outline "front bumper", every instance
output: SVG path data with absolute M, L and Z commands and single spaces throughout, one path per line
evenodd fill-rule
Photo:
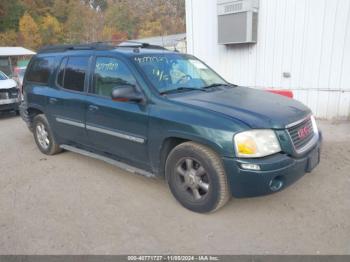
M 20 102 L 18 98 L 13 98 L 15 99 L 0 99 L 0 111 L 17 110 L 19 110 L 19 106 Z
M 319 139 L 315 146 L 311 149 L 301 158 L 294 158 L 286 154 L 279 154 L 259 159 L 245 159 L 223 158 L 224 165 L 230 186 L 232 195 L 237 198 L 261 196 L 280 191 L 292 184 L 307 173 L 311 172 L 314 167 L 319 163 L 320 152 L 322 140 L 322 134 L 320 133 Z M 242 163 L 258 164 L 261 169 L 260 171 L 246 170 L 240 167 Z M 282 186 L 276 190 L 276 180 Z

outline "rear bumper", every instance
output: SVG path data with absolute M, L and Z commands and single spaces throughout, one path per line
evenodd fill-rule
M 233 196 L 238 198 L 259 196 L 271 194 L 282 190 L 295 182 L 307 173 L 312 171 L 313 168 L 319 163 L 319 159 L 322 139 L 322 134 L 313 148 L 301 158 L 294 158 L 285 154 L 278 154 L 260 159 L 244 159 L 224 158 L 223 160 L 225 169 L 228 176 L 231 191 Z M 241 167 L 242 163 L 258 164 L 262 170 L 259 171 L 246 170 Z M 277 190 L 274 186 L 277 180 L 282 186 Z M 315 157 L 317 158 L 316 163 L 311 163 L 315 161 Z

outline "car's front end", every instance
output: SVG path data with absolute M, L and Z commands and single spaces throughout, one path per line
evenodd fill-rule
M 158 91 L 163 100 L 172 102 L 171 108 L 181 108 L 181 116 L 176 114 L 176 120 L 171 120 L 182 124 L 178 126 L 190 126 L 190 132 L 195 133 L 187 140 L 200 137 L 199 142 L 211 146 L 221 158 L 230 187 L 232 195 L 236 197 L 250 197 L 264 195 L 280 191 L 293 183 L 307 173 L 312 171 L 319 164 L 322 135 L 318 129 L 314 118 L 310 109 L 298 101 L 265 91 L 233 85 L 226 82 L 205 64 L 192 56 L 177 54 L 163 54 L 136 54 L 134 58 L 135 63 L 149 80 L 150 84 Z M 187 138 L 185 133 L 182 138 Z
M 271 134 L 262 134 L 258 140 L 255 136 L 244 135 L 244 132 L 236 135 L 234 141 L 237 156 L 234 158 L 223 158 L 224 165 L 228 176 L 232 193 L 236 197 L 250 197 L 264 195 L 280 191 L 293 183 L 306 174 L 312 171 L 318 164 L 320 160 L 320 155 L 322 138 L 322 134 L 318 129 L 313 116 L 310 115 L 305 118 L 286 126 L 285 129 L 270 130 Z M 256 156 L 259 151 L 263 151 L 261 156 Z M 261 130 L 256 131 L 261 133 Z
M 0 111 L 18 111 L 20 102 L 20 92 L 17 86 L 17 84 L 14 80 L 10 79 L 4 74 L 0 72 Z

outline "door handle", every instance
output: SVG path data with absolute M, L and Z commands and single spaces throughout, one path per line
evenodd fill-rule
M 55 104 L 59 101 L 55 98 L 49 98 L 49 103 L 51 104 Z
M 88 109 L 90 112 L 94 112 L 98 110 L 100 108 L 97 106 L 93 105 L 89 105 Z

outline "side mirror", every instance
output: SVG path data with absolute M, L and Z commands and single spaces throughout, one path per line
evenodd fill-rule
M 122 102 L 141 102 L 144 100 L 144 96 L 138 91 L 134 85 L 129 85 L 125 84 L 127 85 L 122 85 L 118 86 L 113 89 L 111 97 L 112 97 L 112 100 Z

